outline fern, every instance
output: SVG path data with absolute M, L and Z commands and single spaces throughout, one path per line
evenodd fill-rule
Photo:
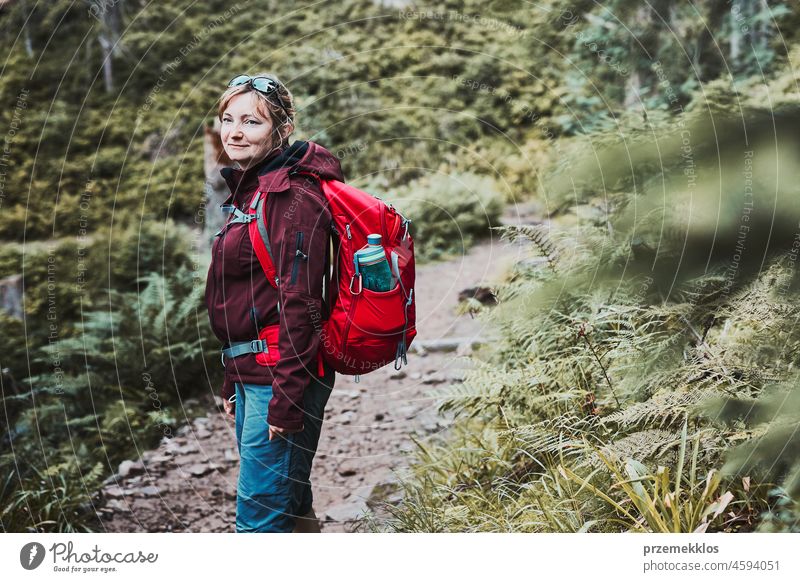
M 523 224 L 521 225 L 507 225 L 500 227 L 495 227 L 501 234 L 501 238 L 512 243 L 518 242 L 521 238 L 530 242 L 546 260 L 551 270 L 556 273 L 558 272 L 557 265 L 559 261 L 559 250 L 552 238 L 552 230 L 542 225 L 531 225 Z

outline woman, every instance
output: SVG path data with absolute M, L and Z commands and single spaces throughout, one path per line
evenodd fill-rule
M 214 241 L 206 291 L 206 301 L 213 331 L 223 343 L 224 386 L 222 390 L 226 413 L 235 419 L 237 443 L 240 455 L 236 521 L 236 532 L 320 531 L 313 508 L 310 478 L 311 465 L 318 443 L 325 406 L 334 383 L 335 372 L 318 359 L 320 321 L 327 317 L 323 300 L 323 277 L 325 272 L 331 217 L 317 179 L 307 173 L 313 173 L 324 179 L 344 180 L 338 158 L 313 141 L 287 141 L 295 127 L 295 109 L 292 94 L 273 74 L 235 76 L 220 99 L 218 110 L 223 148 L 235 166 L 220 170 L 232 193 L 222 206 L 232 214 Z M 274 279 L 266 276 L 262 248 L 252 243 L 250 208 L 264 197 L 265 227 Z

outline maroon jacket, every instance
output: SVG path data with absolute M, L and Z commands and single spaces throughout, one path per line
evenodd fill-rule
M 266 210 L 268 234 L 275 266 L 280 278 L 278 290 L 269 284 L 255 253 L 249 237 L 247 224 L 239 223 L 227 225 L 213 243 L 205 297 L 212 329 L 222 343 L 252 340 L 258 338 L 258 330 L 268 325 L 279 324 L 278 346 L 279 360 L 273 367 L 257 363 L 254 353 L 226 359 L 223 398 L 233 394 L 233 382 L 272 385 L 273 396 L 269 404 L 268 423 L 282 428 L 301 429 L 303 424 L 303 394 L 317 368 L 320 322 L 324 318 L 322 288 L 331 222 L 331 215 L 318 181 L 296 172 L 313 172 L 322 178 L 344 181 L 339 160 L 325 148 L 313 142 L 296 141 L 272 155 L 257 167 L 245 171 L 225 167 L 220 171 L 232 192 L 224 204 L 233 204 L 245 213 L 255 191 L 267 192 Z

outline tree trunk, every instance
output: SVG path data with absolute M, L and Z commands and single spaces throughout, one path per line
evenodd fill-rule
M 22 274 L 17 274 L 0 279 L 0 308 L 11 316 L 19 319 L 23 319 L 23 295 Z
M 641 78 L 638 70 L 632 70 L 626 81 L 624 104 L 625 109 L 630 109 L 641 105 L 641 98 L 640 94 L 641 88 Z
M 741 19 L 740 5 L 736 4 L 732 4 L 730 13 L 731 27 L 729 60 L 732 64 L 733 70 L 738 70 L 740 65 L 741 43 L 742 39 L 740 17 Z
M 233 164 L 225 153 L 221 143 L 219 120 L 215 118 L 213 128 L 206 127 L 204 131 L 204 157 L 205 191 L 204 234 L 207 245 L 210 247 L 214 237 L 224 223 L 225 217 L 221 211 L 220 206 L 228 196 L 229 192 L 228 186 L 220 173 L 221 168 Z
M 104 85 L 107 93 L 113 93 L 113 58 L 121 53 L 120 38 L 120 30 L 122 18 L 122 12 L 124 0 L 117 0 L 113 2 L 103 3 L 95 13 L 100 24 L 101 31 L 98 37 L 98 41 L 102 48 L 103 58 Z
M 21 24 L 24 34 L 24 46 L 28 57 L 33 59 L 34 55 L 30 33 L 31 20 L 30 17 L 31 15 L 28 10 L 27 2 L 24 0 L 21 2 L 23 23 Z
M 104 87 L 105 86 L 106 93 L 113 93 L 113 69 L 112 60 L 113 54 L 111 41 L 103 33 L 97 38 L 102 49 L 103 59 Z

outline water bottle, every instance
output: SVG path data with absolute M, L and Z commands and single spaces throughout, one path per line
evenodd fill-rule
M 383 292 L 391 290 L 394 286 L 394 279 L 381 242 L 381 234 L 369 234 L 367 238 L 368 244 L 357 251 L 354 258 L 356 273 L 361 273 L 363 287 L 375 291 Z

